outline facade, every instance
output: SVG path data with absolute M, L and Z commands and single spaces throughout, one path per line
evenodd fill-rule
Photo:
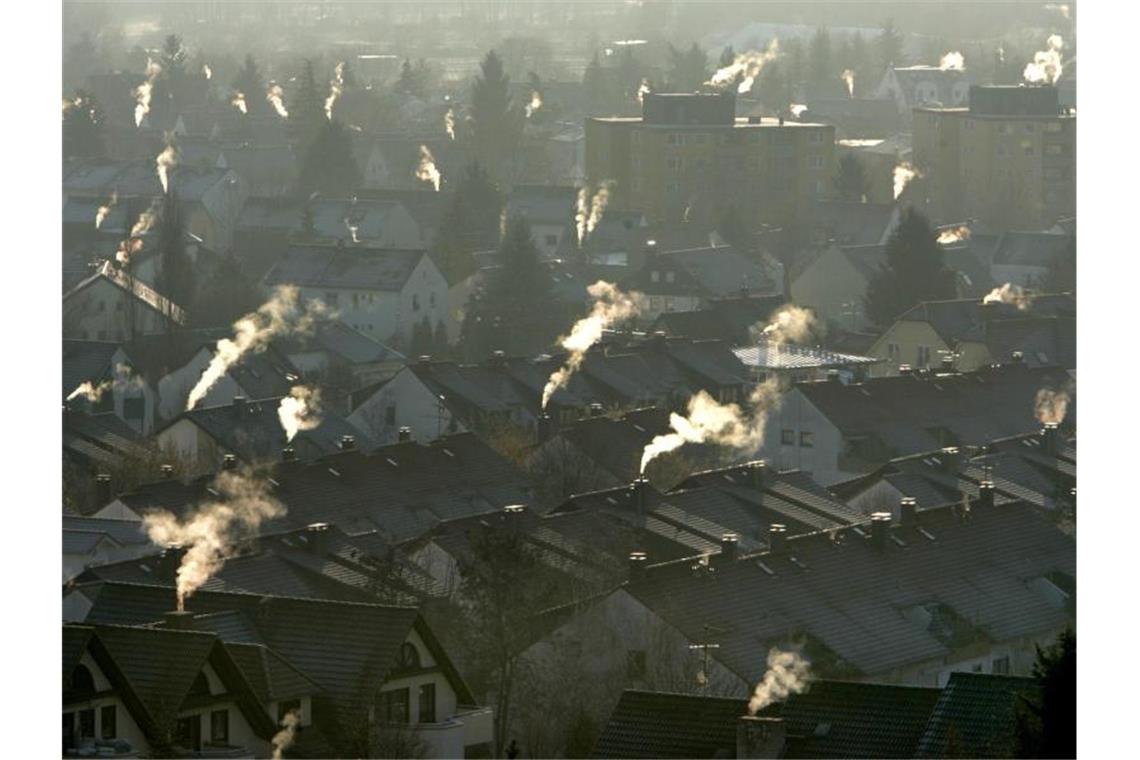
M 919 107 L 914 112 L 913 136 L 915 165 L 923 172 L 934 217 L 951 220 L 980 218 L 1001 229 L 1044 229 L 1058 219 L 1075 214 L 1076 180 L 1076 115 L 1058 104 L 1057 88 L 1049 86 L 971 86 L 969 102 L 965 107 Z
M 64 336 L 71 339 L 109 341 L 129 341 L 139 336 L 160 334 L 186 322 L 186 315 L 182 308 L 137 278 L 130 276 L 109 261 L 103 263 L 97 272 L 79 283 L 63 296 L 63 314 Z
M 835 129 L 831 126 L 760 117 L 736 118 L 734 93 L 651 93 L 644 97 L 642 117 L 589 118 L 586 123 L 586 177 L 591 189 L 608 180 L 613 182 L 610 209 L 642 211 L 650 221 L 675 220 L 710 213 L 732 205 L 757 222 L 785 223 L 807 217 L 811 202 L 832 193 Z

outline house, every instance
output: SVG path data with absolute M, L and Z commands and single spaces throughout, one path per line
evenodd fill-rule
M 94 413 L 111 412 L 136 432 L 142 435 L 148 435 L 155 425 L 157 398 L 157 392 L 134 367 L 131 358 L 121 344 L 107 341 L 63 340 L 63 401 L 72 409 L 84 408 Z M 90 388 L 89 394 L 81 392 L 83 387 Z
M 1012 284 L 1027 288 L 1040 289 L 1045 285 L 1052 269 L 1065 255 L 1068 248 L 1075 245 L 1074 238 L 1067 234 L 1010 231 L 1000 234 L 995 243 L 989 258 L 990 272 L 995 282 Z
M 186 231 L 199 237 L 206 247 L 215 251 L 225 251 L 231 248 L 237 222 L 248 192 L 245 181 L 229 168 L 179 166 L 170 171 L 170 189 L 176 196 Z M 105 203 L 115 194 L 121 203 L 129 199 L 144 199 L 152 202 L 161 198 L 164 192 L 152 159 L 135 161 L 115 161 L 92 159 L 74 160 L 64 165 L 63 190 L 65 202 L 81 198 Z
M 417 223 L 399 201 L 352 198 L 328 198 L 319 196 L 311 199 L 292 197 L 257 197 L 249 199 L 244 206 L 237 227 L 239 238 L 254 243 L 260 238 L 271 238 L 280 251 L 286 249 L 289 238 L 303 233 L 312 239 L 324 241 L 342 241 L 372 248 L 417 249 L 425 247 L 425 240 Z
M 873 98 L 894 100 L 899 114 L 905 122 L 909 123 L 913 108 L 931 105 L 938 105 L 946 108 L 965 106 L 969 103 L 969 90 L 975 78 L 969 69 L 943 69 L 937 66 L 925 65 L 915 65 L 906 67 L 889 67 L 872 94 Z
M 344 323 L 374 339 L 398 347 L 412 345 L 413 331 L 423 326 L 433 332 L 446 332 L 448 316 L 448 284 L 430 257 L 422 250 L 364 249 L 339 244 L 334 246 L 314 245 L 293 245 L 273 266 L 261 281 L 266 288 L 285 283 L 297 286 L 303 298 L 320 300 L 336 312 Z
M 195 474 L 213 472 L 226 465 L 227 457 L 250 466 L 291 457 L 305 462 L 339 450 L 349 441 L 365 451 L 374 447 L 367 437 L 337 414 L 322 408 L 316 418 L 320 421 L 315 428 L 299 431 L 291 441 L 287 440 L 278 412 L 282 396 L 255 400 L 236 395 L 231 402 L 215 406 L 199 405 L 182 413 L 157 432 L 154 439 L 159 450 L 176 457 L 186 471 Z
M 64 294 L 63 299 L 64 338 L 84 340 L 115 341 L 130 341 L 136 336 L 166 333 L 186 323 L 186 314 L 181 306 L 174 303 L 137 278 L 131 276 L 110 261 L 104 261 L 96 271 Z
M 322 322 L 315 327 L 311 335 L 293 335 L 282 338 L 276 345 L 305 379 L 324 379 L 335 378 L 341 373 L 347 373 L 351 381 L 350 391 L 378 383 L 393 376 L 405 363 L 405 356 L 336 319 Z
M 181 165 L 208 168 L 232 169 L 246 184 L 250 196 L 271 197 L 282 197 L 294 191 L 297 182 L 299 161 L 294 149 L 288 142 L 266 143 L 260 140 L 255 143 L 242 140 L 215 140 L 199 137 L 182 137 L 178 142 Z
M 289 710 L 299 710 L 301 719 L 296 749 L 304 755 L 370 755 L 377 752 L 371 730 L 386 724 L 404 725 L 423 747 L 425 757 L 448 758 L 477 752 L 491 741 L 491 710 L 475 706 L 472 694 L 427 623 L 414 608 L 322 600 L 199 591 L 187 601 L 187 613 L 169 613 L 171 591 L 153 586 L 103 583 L 92 589 L 72 591 L 89 601 L 72 609 L 87 608 L 81 619 L 99 637 L 106 628 L 126 631 L 124 638 L 168 636 L 212 652 L 206 663 L 235 677 L 222 685 L 232 694 L 251 694 L 249 716 L 260 715 L 275 733 L 278 721 Z M 136 643 L 134 650 L 118 650 L 114 661 L 127 669 L 149 662 L 138 654 L 149 649 Z M 256 757 L 268 754 L 268 746 L 252 750 Z M 306 741 L 321 745 L 305 752 Z M 273 676 L 289 676 L 275 684 Z
M 826 379 L 834 374 L 840 381 L 849 382 L 865 379 L 872 366 L 881 360 L 871 357 L 836 352 L 817 347 L 802 346 L 788 343 L 773 343 L 762 340 L 753 345 L 733 349 L 734 353 L 749 370 L 754 381 L 762 382 L 771 377 L 780 378 L 782 387 L 792 382 Z
M 540 253 L 546 258 L 555 258 L 565 237 L 575 243 L 577 236 L 574 226 L 578 190 L 572 186 L 515 185 L 506 199 L 505 210 L 506 215 L 525 218 L 529 224 L 532 237 Z
M 885 376 L 898 374 L 900 362 L 918 368 L 940 365 L 948 357 L 953 359 L 952 366 L 962 371 L 971 371 L 996 363 L 1009 361 L 1015 351 L 1029 367 L 1056 366 L 1076 368 L 1076 304 L 1071 295 L 1059 294 L 1030 297 L 1025 308 L 1003 303 L 985 303 L 978 299 L 921 302 L 902 314 L 871 346 L 868 354 L 881 360 L 873 374 Z
M 782 295 L 770 295 L 747 294 L 708 299 L 704 307 L 695 310 L 664 312 L 653 321 L 649 329 L 650 333 L 664 332 L 667 336 L 697 339 L 722 339 L 734 346 L 746 345 L 752 341 L 754 328 L 759 324 L 766 324 L 774 311 L 786 302 Z
M 121 471 L 151 458 L 153 453 L 148 441 L 122 420 L 110 412 L 93 414 L 65 409 L 63 414 L 62 441 L 63 482 L 65 503 L 78 513 L 89 514 L 103 507 L 110 499 L 111 481 L 108 473 Z
M 816 201 L 813 205 L 809 223 L 810 243 L 816 247 L 832 243 L 842 246 L 883 246 L 899 223 L 900 213 L 893 200 L 881 203 L 834 200 Z
M 862 167 L 866 186 L 864 196 L 866 203 L 893 206 L 895 202 L 894 187 L 894 170 L 900 163 L 912 161 L 912 148 L 909 133 L 888 133 L 889 137 L 881 138 L 855 137 L 837 140 L 836 149 L 837 168 L 846 156 L 853 156 Z M 881 134 L 870 132 L 859 132 L 860 135 Z M 892 104 L 892 117 L 898 118 L 893 112 Z
M 729 245 L 677 251 L 662 251 L 648 257 L 642 269 L 631 274 L 621 283 L 626 290 L 635 290 L 647 295 L 650 306 L 642 311 L 642 319 L 653 320 L 663 312 L 696 310 L 713 298 L 739 295 L 744 293 L 777 294 L 782 292 L 783 275 L 781 267 L 773 261 L 759 262 L 744 256 Z
M 848 384 L 828 381 L 799 383 L 785 393 L 779 411 L 769 417 L 763 453 L 779 469 L 797 468 L 810 472 L 816 481 L 825 486 L 870 472 L 894 458 L 951 446 L 981 446 L 1002 438 L 1033 432 L 1041 428 L 1035 412 L 1035 396 L 1042 389 L 1066 390 L 1071 396 L 1069 417 L 1075 420 L 1075 389 L 1068 371 L 1055 367 L 1033 368 L 1018 364 L 1008 364 L 967 372 L 931 372 L 879 378 Z
M 153 552 L 154 548 L 136 520 L 107 519 L 64 514 L 62 520 L 63 546 L 63 583 L 67 583 L 89 567 L 131 559 Z
M 894 99 L 867 97 L 852 98 L 845 93 L 837 97 L 826 93 L 801 93 L 805 96 L 802 101 L 807 109 L 797 114 L 786 113 L 784 118 L 834 126 L 837 137 L 855 137 L 865 135 L 887 135 L 897 131 L 902 121 Z M 763 115 L 770 112 L 758 103 L 749 115 Z

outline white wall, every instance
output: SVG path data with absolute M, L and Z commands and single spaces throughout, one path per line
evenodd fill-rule
M 63 709 L 63 713 L 73 713 L 73 724 L 78 730 L 78 711 L 86 709 L 95 709 L 95 738 L 102 738 L 102 721 L 101 708 L 113 705 L 116 709 L 116 725 L 115 738 L 123 739 L 130 743 L 131 747 L 141 754 L 148 753 L 150 748 L 144 733 L 131 716 L 120 698 L 116 696 L 108 695 L 67 705 Z M 89 652 L 84 652 L 79 663 L 87 668 L 92 674 L 96 691 L 101 692 L 110 691 L 111 685 L 103 672 L 94 661 Z
M 441 433 L 466 432 L 466 428 L 451 413 L 446 406 L 441 407 L 437 398 L 418 378 L 412 370 L 404 368 L 357 408 L 348 418 L 349 422 L 379 443 L 396 442 L 400 427 L 411 427 L 413 440 L 424 442 L 435 440 Z M 390 405 L 395 405 L 395 422 L 391 425 L 385 424 L 386 410 Z
M 407 281 L 400 295 L 400 310 L 403 319 L 400 328 L 405 347 L 410 344 L 412 336 L 412 328 L 426 316 L 434 332 L 438 322 L 447 325 L 449 314 L 449 288 L 445 278 L 429 257 L 425 255 L 421 259 Z
M 815 481 L 825 486 L 847 479 L 861 473 L 848 473 L 840 470 L 838 460 L 844 446 L 839 432 L 804 396 L 798 389 L 794 388 L 784 394 L 778 413 L 769 417 L 763 448 L 763 456 L 781 469 L 798 469 L 811 473 Z M 785 446 L 782 442 L 782 432 L 785 428 L 793 431 L 794 444 Z M 805 447 L 800 445 L 802 431 L 812 433 L 812 447 Z

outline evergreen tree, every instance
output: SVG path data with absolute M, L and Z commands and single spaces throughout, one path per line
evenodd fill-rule
M 342 122 L 335 120 L 324 122 L 306 153 L 299 178 L 299 189 L 302 194 L 319 193 L 332 196 L 350 194 L 357 189 L 360 183 L 360 172 L 352 153 L 352 136 Z
M 865 40 L 860 32 L 856 32 L 851 41 L 849 68 L 855 72 L 855 92 L 857 96 L 868 91 L 882 78 L 883 71 L 876 68 Z
M 814 89 L 820 90 L 833 89 L 840 73 L 833 67 L 830 35 L 826 27 L 818 27 L 809 44 L 809 76 Z
M 436 252 L 442 271 L 449 283 L 453 285 L 462 281 L 475 271 L 475 263 L 471 253 L 477 250 L 493 248 L 498 242 L 499 232 L 499 222 L 503 204 L 502 196 L 483 168 L 477 163 L 468 166 L 459 182 L 450 206 L 447 211 L 436 242 Z
M 719 61 L 719 67 L 723 68 L 732 64 L 735 60 L 736 55 L 733 46 L 729 43 L 722 51 Z
M 162 71 L 152 90 L 152 112 L 166 118 L 171 118 L 177 110 L 185 105 L 188 94 L 186 70 L 187 52 L 183 46 L 181 36 L 171 34 L 166 37 L 159 59 Z
M 164 195 L 159 223 L 158 248 L 158 269 L 155 282 L 155 289 L 176 305 L 188 311 L 192 309 L 195 290 L 194 266 L 185 248 L 186 236 L 185 229 L 175 192 L 171 189 Z
M 671 43 L 668 47 L 668 74 L 669 88 L 678 91 L 694 91 L 700 88 L 709 78 L 707 53 L 694 42 L 688 50 L 683 52 L 675 48 Z
M 928 218 L 909 206 L 903 213 L 900 223 L 888 240 L 886 248 L 886 264 L 869 284 L 864 301 L 867 316 L 876 326 L 888 327 L 900 314 L 922 301 L 953 299 L 957 296 L 954 272 L 945 266 L 943 249 L 938 243 Z
M 89 158 L 98 158 L 106 155 L 106 150 L 103 133 L 103 113 L 91 94 L 83 90 L 78 90 L 73 99 L 63 108 L 63 155 L 65 159 L 74 157 Z
M 855 155 L 848 153 L 840 159 L 834 182 L 837 194 L 841 200 L 859 202 L 863 201 L 868 188 L 868 184 L 863 166 Z
M 328 121 L 324 108 L 325 96 L 317 86 L 311 60 L 305 58 L 298 82 L 298 88 L 288 108 L 289 114 L 289 123 L 293 139 L 298 145 L 297 155 L 305 156 L 309 147 Z
M 781 60 L 774 60 L 765 65 L 761 71 L 754 87 L 753 92 L 765 107 L 774 111 L 781 111 L 787 108 L 792 101 L 791 89 L 786 74 L 786 66 Z
M 619 105 L 622 111 L 627 111 L 631 106 L 636 104 L 636 96 L 642 77 L 642 68 L 634 54 L 632 46 L 623 46 L 618 66 L 619 78 L 619 96 L 621 101 Z
M 1033 698 L 1023 697 L 1017 709 L 1016 756 L 1024 758 L 1077 758 L 1077 685 L 1076 638 L 1072 629 L 1066 629 L 1051 646 L 1044 650 L 1037 648 L 1037 658 L 1032 672 L 1040 689 L 1040 695 Z
M 194 308 L 190 315 L 191 324 L 197 327 L 227 327 L 243 316 L 256 310 L 262 301 L 258 290 L 245 274 L 237 260 L 231 253 L 223 257 L 215 270 L 201 285 L 194 300 Z
M 233 83 L 233 89 L 244 94 L 248 112 L 252 114 L 261 113 L 270 107 L 265 95 L 266 87 L 261 73 L 252 55 L 247 55 L 243 65 Z
M 881 72 L 892 66 L 898 67 L 904 65 L 903 54 L 903 37 L 894 26 L 893 21 L 889 20 L 884 24 L 875 44 Z
M 605 80 L 597 53 L 595 52 L 591 61 L 587 65 L 584 72 L 582 85 L 586 96 L 586 107 L 588 115 L 601 115 L 610 113 L 611 100 L 608 96 L 608 86 Z
M 510 175 L 510 163 L 521 135 L 523 114 L 521 110 L 514 110 L 509 92 L 510 79 L 504 71 L 502 62 L 493 49 L 486 56 L 481 64 L 481 74 L 477 76 L 473 86 L 471 108 L 473 150 L 475 158 L 495 177 L 504 178 Z
M 405 59 L 401 66 L 400 74 L 393 88 L 395 92 L 405 96 L 423 97 L 423 93 L 421 88 L 421 84 L 415 74 L 410 59 Z

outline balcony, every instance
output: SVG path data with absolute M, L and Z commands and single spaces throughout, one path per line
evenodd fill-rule
M 482 707 L 459 705 L 455 718 L 461 721 L 465 727 L 464 736 L 464 742 L 465 746 L 492 742 L 494 737 L 493 709 L 489 707 Z
M 436 758 L 452 758 L 465 757 L 465 747 L 492 742 L 493 736 L 492 708 L 486 707 L 460 706 L 454 716 L 440 722 L 415 724 L 413 731 L 428 746 L 427 757 Z

